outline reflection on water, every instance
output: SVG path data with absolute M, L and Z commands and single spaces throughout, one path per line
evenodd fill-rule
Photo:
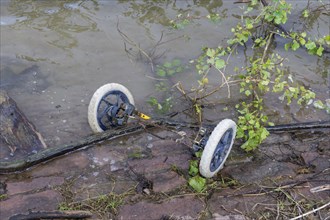
M 78 42 L 75 37 L 75 34 L 89 31 L 98 31 L 96 22 L 91 19 L 88 13 L 90 9 L 84 6 L 84 1 L 71 1 L 67 0 L 55 1 L 39 1 L 29 0 L 25 1 L 13 0 L 9 2 L 8 11 L 17 17 L 10 16 L 17 21 L 15 22 L 4 21 L 8 25 L 13 25 L 13 28 L 18 29 L 26 29 L 24 28 L 34 29 L 43 33 L 49 33 L 55 34 L 54 39 L 50 40 L 48 43 L 56 47 L 67 50 L 77 47 Z M 95 7 L 92 9 L 94 10 L 98 8 L 97 1 L 92 1 Z
M 221 0 L 205 0 L 183 1 L 169 0 L 165 1 L 145 0 L 118 0 L 119 3 L 124 3 L 129 5 L 129 9 L 124 12 L 125 17 L 126 15 L 138 20 L 141 24 L 147 22 L 160 24 L 164 26 L 170 26 L 172 21 L 177 15 L 182 14 L 189 14 L 195 16 L 200 16 L 202 8 L 207 10 L 208 14 L 214 14 L 219 13 L 219 10 L 223 4 Z

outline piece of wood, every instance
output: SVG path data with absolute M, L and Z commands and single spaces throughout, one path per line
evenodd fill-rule
M 38 151 L 47 147 L 40 133 L 36 131 L 35 127 L 33 125 L 20 110 L 17 105 L 15 101 L 11 98 L 8 95 L 4 90 L 0 90 L 0 140 L 2 144 L 0 147 L 2 148 L 1 150 L 3 153 L 5 146 L 9 147 L 11 156 L 14 156 L 15 152 L 18 151 L 24 152 L 26 154 Z
M 137 124 L 139 125 L 134 125 L 126 127 L 119 129 L 108 130 L 102 133 L 94 134 L 74 143 L 71 143 L 66 145 L 62 145 L 55 147 L 48 148 L 40 151 L 35 154 L 24 157 L 26 158 L 19 159 L 12 161 L 0 161 L 0 174 L 6 173 L 23 171 L 25 169 L 41 163 L 55 158 L 63 155 L 80 149 L 85 148 L 91 145 L 105 140 L 109 140 L 123 136 L 135 133 L 144 129 L 144 126 Z M 152 126 L 147 126 L 148 129 Z
M 85 219 L 90 218 L 94 215 L 91 212 L 87 211 L 44 211 L 39 211 L 37 212 L 31 212 L 27 214 L 18 214 L 13 216 L 8 219 L 11 220 L 23 220 L 42 219 Z

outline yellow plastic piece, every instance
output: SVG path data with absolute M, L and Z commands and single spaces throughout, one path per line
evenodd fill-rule
M 145 120 L 147 120 L 151 119 L 151 117 L 140 112 L 138 112 L 137 115 L 141 118 Z

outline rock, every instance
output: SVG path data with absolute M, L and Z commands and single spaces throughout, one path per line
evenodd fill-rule
M 81 171 L 89 166 L 90 162 L 89 158 L 88 157 L 85 152 L 80 151 L 70 154 L 68 154 L 63 157 L 58 158 L 55 160 L 48 162 L 48 165 L 39 166 L 33 169 L 33 177 L 37 177 L 55 175 L 64 174 L 69 177 L 72 173 L 72 175 L 77 172 L 78 169 L 81 173 Z
M 214 213 L 212 216 L 212 220 L 246 220 L 245 216 L 241 215 L 219 215 L 218 213 Z
M 257 211 L 264 211 L 264 204 L 276 204 L 276 198 L 274 198 L 270 195 L 265 194 L 261 194 L 257 196 L 243 196 L 249 193 L 255 194 L 257 189 L 255 185 L 251 185 L 247 187 L 243 187 L 236 189 L 225 189 L 221 191 L 214 193 L 208 201 L 208 206 L 214 220 L 227 219 L 227 217 L 233 217 L 232 214 L 235 213 L 239 213 L 243 214 L 235 217 L 238 219 L 246 219 L 242 215 L 244 215 L 251 217 L 247 219 L 258 219 L 253 217 L 249 215 L 259 212 Z M 236 219 L 234 218 L 228 218 L 231 219 Z
M 282 176 L 289 176 L 291 177 L 296 175 L 294 170 L 299 166 L 286 162 L 269 161 L 266 160 L 259 163 L 255 161 L 250 163 L 246 163 L 245 166 L 232 166 L 224 168 L 222 172 L 226 173 L 228 174 L 241 183 L 247 183 L 260 182 L 264 180 L 265 178 L 270 177 L 274 178 Z
M 189 166 L 189 160 L 191 159 L 191 155 L 187 147 L 172 141 L 158 141 L 153 143 L 154 147 L 152 149 L 152 158 L 136 159 L 130 160 L 128 163 L 130 168 L 136 175 L 143 176 L 147 179 L 153 183 L 153 192 L 167 192 L 186 184 L 186 180 L 171 169 L 175 168 L 182 170 L 188 170 Z
M 305 153 L 301 153 L 301 157 L 303 158 L 305 164 L 307 165 L 311 165 L 312 162 L 319 156 L 321 156 L 316 152 L 303 152 Z
M 155 174 L 150 177 L 149 178 L 149 175 L 146 176 L 153 182 L 153 191 L 156 192 L 168 192 L 177 188 L 181 186 L 186 184 L 186 180 L 181 176 L 180 176 L 175 172 L 171 171 L 167 171 L 169 172 Z
M 282 143 L 286 143 L 290 141 L 291 141 L 291 136 L 287 133 L 282 133 L 278 134 L 274 133 L 270 133 L 272 134 L 270 135 L 264 140 L 263 145 L 268 145 L 268 146 L 270 145 Z
M 197 219 L 199 214 L 204 208 L 203 203 L 199 199 L 192 196 L 187 196 L 182 198 L 176 198 L 160 203 L 151 203 L 144 201 L 142 201 L 132 205 L 125 205 L 120 208 L 118 216 L 118 219 L 133 220 L 160 219 L 165 216 L 171 217 L 175 219 Z
M 291 150 L 289 145 L 285 144 L 277 143 L 278 144 L 266 145 L 268 144 L 263 144 L 259 147 L 260 151 L 266 155 L 274 160 L 280 161 L 284 161 L 288 159 L 294 152 Z
M 320 155 L 320 156 L 315 158 L 311 163 L 311 165 L 313 165 L 315 167 L 314 172 L 323 172 L 327 170 L 328 168 L 329 170 L 330 164 L 330 157 L 325 155 Z
M 52 188 L 52 187 L 60 185 L 64 183 L 64 178 L 62 177 L 39 177 L 41 178 L 37 178 L 30 180 L 26 180 L 19 182 L 9 182 L 5 183 L 7 184 L 6 190 L 7 188 L 7 193 L 9 196 L 17 194 L 26 193 L 34 191 L 38 191 L 42 190 L 46 188 Z
M 57 191 L 51 190 L 44 191 L 26 195 L 22 194 L 14 196 L 0 202 L 1 211 L 0 214 L 0 219 L 4 220 L 9 218 L 11 216 L 22 213 L 32 211 L 49 211 L 56 210 L 58 205 L 61 201 L 61 197 Z

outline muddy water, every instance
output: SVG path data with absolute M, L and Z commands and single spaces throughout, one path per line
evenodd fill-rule
M 184 71 L 173 78 L 172 81 L 181 80 L 186 87 L 196 84 L 196 73 L 189 61 L 198 57 L 203 46 L 214 47 L 226 41 L 231 34 L 230 30 L 240 18 L 244 4 L 234 4 L 230 1 L 128 1 L 122 0 L 114 1 L 36 1 L 2 0 L 1 5 L 1 87 L 7 90 L 27 116 L 43 135 L 49 146 L 74 141 L 91 133 L 87 120 L 87 109 L 89 100 L 96 89 L 105 83 L 114 82 L 123 84 L 134 94 L 135 102 L 142 109 L 152 114 L 152 110 L 145 103 L 149 96 L 155 94 L 154 85 L 157 81 L 148 60 L 139 56 L 137 46 L 148 52 L 155 51 L 156 63 L 179 59 L 186 67 Z M 272 50 L 287 58 L 288 71 L 300 82 L 316 91 L 321 99 L 329 98 L 329 57 L 325 56 L 321 58 L 309 55 L 302 49 L 296 53 L 286 52 L 282 49 L 286 41 L 278 38 L 277 47 Z M 267 103 L 275 122 L 284 122 L 296 120 L 305 121 L 328 119 L 326 114 L 310 108 L 304 109 L 294 106 L 290 108 L 278 102 L 277 96 L 267 97 Z M 287 25 L 288 29 L 303 30 L 316 37 L 323 36 L 329 32 L 329 24 L 326 16 L 322 15 L 314 21 L 306 22 L 300 20 L 300 11 L 306 5 L 299 1 L 291 1 L 294 9 Z M 189 14 L 195 17 L 202 17 L 212 13 L 218 13 L 221 19 L 215 23 L 202 19 L 195 19 L 189 25 L 177 30 L 172 28 L 170 20 L 176 19 L 178 14 Z M 218 114 L 218 110 L 209 110 L 207 117 L 213 120 L 225 117 L 233 117 L 233 103 L 240 98 L 234 87 L 231 100 L 226 99 L 225 90 L 218 94 L 216 98 L 223 98 L 223 102 L 228 102 L 229 111 Z M 253 53 L 241 47 L 236 58 L 232 58 L 232 66 L 242 66 Z M 124 44 L 124 38 L 119 34 L 118 27 L 135 45 Z M 211 83 L 216 84 L 219 80 L 219 75 L 211 75 Z M 154 49 L 160 39 L 162 43 Z M 229 73 L 233 72 L 228 67 Z

